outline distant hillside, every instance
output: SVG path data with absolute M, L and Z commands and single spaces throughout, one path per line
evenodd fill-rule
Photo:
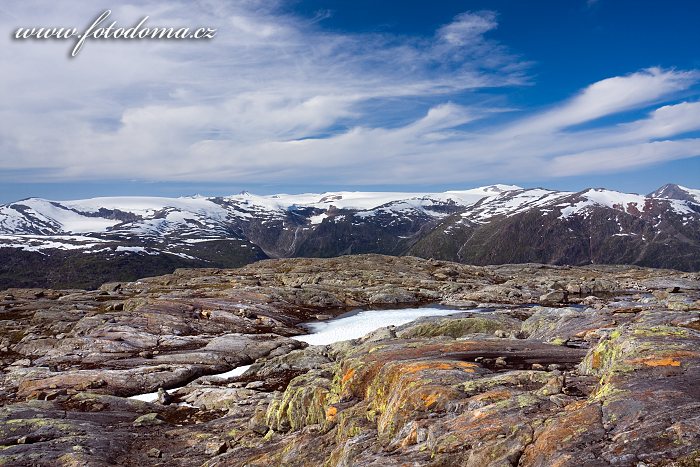
M 700 190 L 668 184 L 645 196 L 596 188 L 574 193 L 542 189 L 528 189 L 507 185 L 496 185 L 466 190 L 435 193 L 338 192 L 317 194 L 259 196 L 248 193 L 224 197 L 159 198 L 155 197 L 119 197 L 66 201 L 55 201 L 33 198 L 0 206 L 0 287 L 29 286 L 93 287 L 110 280 L 126 280 L 168 272 L 178 267 L 233 267 L 270 257 L 326 257 L 359 253 L 377 253 L 437 258 L 481 265 L 526 262 L 562 264 L 630 264 L 700 271 Z

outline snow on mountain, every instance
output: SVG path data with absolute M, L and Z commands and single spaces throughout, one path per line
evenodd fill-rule
M 333 192 L 318 194 L 311 193 L 299 194 L 281 194 L 262 196 L 246 193 L 225 197 L 226 201 L 246 208 L 269 213 L 282 213 L 294 208 L 312 208 L 327 210 L 332 206 L 338 209 L 356 210 L 366 214 L 381 207 L 385 207 L 385 211 L 399 211 L 407 209 L 415 209 L 422 210 L 432 205 L 451 202 L 463 206 L 471 205 L 486 197 L 496 196 L 507 191 L 520 189 L 520 187 L 509 185 L 493 185 L 468 190 L 456 191 L 448 191 L 443 193 L 393 192 Z
M 69 206 L 38 199 L 31 199 L 23 203 L 31 208 L 33 213 L 51 222 L 55 223 L 61 231 L 73 233 L 103 232 L 117 224 L 120 221 L 98 217 L 89 217 L 73 210 Z
M 600 207 L 613 209 L 637 216 L 651 209 L 655 204 L 665 203 L 672 212 L 682 215 L 690 215 L 697 212 L 690 201 L 626 193 L 599 188 L 586 190 L 579 193 L 538 189 L 523 189 L 506 192 L 498 196 L 487 198 L 466 210 L 461 216 L 467 220 L 484 223 L 497 216 L 512 216 L 528 210 L 537 208 L 543 214 L 556 211 L 560 212 L 559 219 L 565 219 L 575 215 L 586 216 L 593 208 Z M 696 191 L 700 196 L 700 190 L 685 189 L 689 195 Z
M 92 217 L 83 215 L 59 203 L 36 198 L 32 198 L 16 203 L 0 207 L 0 233 L 12 234 L 33 233 L 72 233 L 103 232 L 117 224 L 117 220 L 108 219 L 100 217 Z
M 601 189 L 592 189 L 578 195 L 579 201 L 574 204 L 565 203 L 557 206 L 562 207 L 560 218 L 564 219 L 576 214 L 584 214 L 586 209 L 592 206 L 602 206 L 627 212 L 630 210 L 643 211 L 648 198 L 640 195 L 623 193 Z
M 486 222 L 490 219 L 497 216 L 511 216 L 527 210 L 540 207 L 544 207 L 561 198 L 570 195 L 570 192 L 561 192 L 537 188 L 535 189 L 518 189 L 506 192 L 495 197 L 484 199 L 481 203 L 477 203 L 464 213 L 462 215 L 463 218 L 476 222 Z
M 653 197 L 689 201 L 695 203 L 700 204 L 700 190 L 673 184 L 668 184 L 649 194 L 650 197 Z
M 482 200 L 490 198 L 497 197 L 515 190 L 520 190 L 520 187 L 507 185 L 493 185 L 469 190 L 457 191 L 449 191 L 442 193 L 421 194 L 423 195 L 412 194 L 410 197 L 404 197 L 360 211 L 356 215 L 360 217 L 368 217 L 382 212 L 387 213 L 400 213 L 419 212 L 438 217 L 442 217 L 447 214 L 438 208 L 453 205 L 464 207 L 472 206 Z
M 542 216 L 552 212 L 564 220 L 572 216 L 586 216 L 598 206 L 640 216 L 661 203 L 680 216 L 697 216 L 700 206 L 700 190 L 668 185 L 647 196 L 602 189 L 591 189 L 578 193 L 540 189 L 526 189 L 511 185 L 493 185 L 466 190 L 456 190 L 439 193 L 369 192 L 346 192 L 262 195 L 247 193 L 223 197 L 104 197 L 60 202 L 34 198 L 0 206 L 0 247 L 22 248 L 29 251 L 39 251 L 55 248 L 98 251 L 99 241 L 128 241 L 128 248 L 117 251 L 146 252 L 135 248 L 145 241 L 162 243 L 161 250 L 171 252 L 173 245 L 192 247 L 202 242 L 229 240 L 251 241 L 248 231 L 251 225 L 258 240 L 263 236 L 268 245 L 285 243 L 284 237 L 274 238 L 288 231 L 295 247 L 299 239 L 299 228 L 312 232 L 325 222 L 351 222 L 354 227 L 369 222 L 383 228 L 414 224 L 418 218 L 422 224 L 458 213 L 466 224 L 484 224 L 495 218 L 511 216 L 536 209 Z M 346 214 L 338 215 L 337 210 L 349 211 L 354 220 L 348 221 Z
M 6 205 L 0 207 L 0 234 L 24 234 L 28 233 L 61 234 L 99 233 L 131 231 L 133 233 L 162 233 L 177 227 L 195 224 L 201 227 L 214 227 L 216 222 L 224 222 L 230 214 L 222 207 L 206 198 L 111 197 L 57 202 L 33 198 Z
M 309 219 L 312 225 L 316 225 L 322 223 L 324 219 L 329 218 L 328 214 L 324 213 L 318 215 L 312 216 Z
M 405 254 L 476 264 L 496 264 L 514 262 L 539 262 L 559 264 L 625 263 L 690 270 L 700 270 L 700 190 L 669 184 L 646 196 L 592 188 L 577 193 L 539 188 L 527 189 L 510 185 L 494 185 L 485 187 L 439 193 L 349 192 L 261 195 L 247 193 L 218 197 L 110 197 L 65 201 L 54 201 L 32 198 L 0 206 L 0 285 L 53 284 L 76 285 L 74 272 L 88 267 L 92 276 L 78 279 L 81 286 L 171 272 L 178 267 L 235 267 L 265 258 L 331 256 L 368 253 L 399 255 Z
M 656 198 L 635 194 L 622 193 L 615 191 L 597 188 L 588 190 L 577 195 L 579 201 L 574 204 L 563 203 L 557 206 L 562 208 L 560 218 L 566 218 L 572 215 L 577 214 L 585 215 L 586 211 L 593 206 L 601 206 L 614 209 L 634 215 L 638 215 L 650 210 L 653 206 L 653 200 L 663 199 L 675 213 L 683 215 L 694 213 L 694 210 L 689 206 L 687 201 L 662 198 Z
M 0 235 L 0 248 L 16 248 L 24 251 L 41 252 L 44 250 L 58 249 L 67 250 L 89 250 L 93 248 L 102 246 L 109 241 L 91 237 L 87 237 L 78 235 L 64 236 L 46 236 L 24 235 Z
M 694 202 L 700 204 L 700 190 L 696 189 L 686 188 L 688 187 L 679 186 L 680 189 L 687 193 L 693 198 Z
M 283 218 L 290 210 L 309 208 L 326 211 L 330 208 L 356 210 L 361 217 L 383 212 L 425 211 L 439 217 L 439 212 L 431 212 L 431 207 L 451 204 L 459 206 L 469 206 L 486 197 L 496 196 L 519 187 L 506 185 L 495 185 L 468 190 L 439 193 L 366 192 L 338 192 L 318 194 L 309 193 L 294 195 L 285 194 L 262 196 L 244 193 L 223 198 L 189 197 L 174 198 L 152 197 L 103 197 L 58 202 L 34 198 L 0 206 L 0 234 L 43 234 L 47 235 L 97 233 L 160 235 L 175 231 L 182 235 L 195 234 L 205 231 L 227 234 L 227 223 L 233 219 L 244 220 L 260 217 Z M 319 223 L 325 218 L 317 214 L 310 219 L 312 226 Z
M 191 197 L 170 198 L 160 197 L 100 197 L 82 200 L 62 201 L 60 204 L 76 211 L 88 213 L 99 213 L 100 209 L 117 210 L 147 217 L 165 209 L 174 209 L 214 218 L 222 218 L 226 217 L 226 211 L 206 197 L 198 196 Z

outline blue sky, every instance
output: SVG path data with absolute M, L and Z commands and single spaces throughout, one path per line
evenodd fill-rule
M 700 45 L 700 3 L 692 1 L 586 0 L 521 2 L 517 1 L 310 1 L 280 2 L 207 0 L 200 2 L 150 0 L 145 2 L 114 2 L 112 19 L 128 27 L 147 14 L 153 26 L 217 26 L 217 38 L 208 43 L 89 41 L 76 59 L 68 59 L 68 42 L 8 41 L 0 49 L 0 110 L 0 203 L 33 196 L 61 199 L 109 195 L 151 195 L 228 194 L 245 189 L 259 193 L 321 191 L 341 189 L 434 191 L 500 183 L 574 190 L 595 186 L 645 193 L 669 182 L 700 188 Z M 4 38 L 19 26 L 83 26 L 99 13 L 92 2 L 32 0 L 0 7 L 0 26 Z

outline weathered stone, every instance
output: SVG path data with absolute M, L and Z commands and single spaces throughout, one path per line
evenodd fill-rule
M 236 270 L 179 270 L 171 275 L 122 284 L 116 291 L 12 291 L 12 309 L 0 321 L 3 375 L 0 379 L 0 463 L 11 465 L 283 465 L 287 466 L 422 465 L 622 465 L 678 463 L 692 465 L 700 440 L 700 419 L 697 415 L 700 323 L 698 276 L 673 272 L 612 266 L 556 267 L 539 265 L 465 266 L 438 261 L 365 255 L 339 258 L 265 261 Z M 365 306 L 374 300 L 382 303 L 439 301 L 489 309 L 421 319 L 395 328 L 384 328 L 354 341 L 309 348 L 289 337 L 306 331 L 298 323 L 337 315 L 350 307 Z M 179 386 L 167 406 L 117 397 Z M 554 307 L 531 306 L 547 290 L 589 306 L 561 307 L 561 296 Z M 244 374 L 224 380 L 211 375 L 253 363 Z
M 552 305 L 562 303 L 566 301 L 567 297 L 567 292 L 560 290 L 555 290 L 542 295 L 539 298 L 539 303 L 546 305 Z
M 221 454 L 225 452 L 228 448 L 227 442 L 215 441 L 211 441 L 206 443 L 205 448 L 205 453 L 210 456 L 216 456 Z
M 163 405 L 167 405 L 171 403 L 172 401 L 172 397 L 161 387 L 159 387 L 157 392 L 158 402 Z
M 421 318 L 413 322 L 398 328 L 396 334 L 400 337 L 408 338 L 415 337 L 427 337 L 448 336 L 458 338 L 476 333 L 493 334 L 499 331 L 505 335 L 506 330 L 519 330 L 521 324 L 518 320 L 504 314 L 486 313 L 461 313 L 448 317 L 431 317 Z
M 159 425 L 164 423 L 162 419 L 158 413 L 149 413 L 143 415 L 139 417 L 134 420 L 133 425 L 138 427 L 142 426 L 146 426 Z

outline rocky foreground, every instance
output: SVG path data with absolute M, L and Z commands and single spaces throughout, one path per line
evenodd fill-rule
M 560 267 L 528 264 L 478 267 L 417 258 L 365 255 L 326 259 L 269 260 L 233 270 L 197 269 L 126 283 L 105 284 L 97 291 L 10 289 L 0 293 L 0 464 L 12 465 L 405 466 L 497 466 L 700 465 L 700 274 L 616 266 Z M 334 316 L 352 307 L 436 303 L 466 310 L 447 317 L 424 318 L 400 327 L 381 329 L 359 340 L 311 347 L 291 337 L 306 332 L 299 323 Z M 160 402 L 148 403 L 126 397 L 160 389 L 180 388 L 170 394 L 161 391 Z M 210 376 L 252 363 L 244 375 L 226 380 Z

